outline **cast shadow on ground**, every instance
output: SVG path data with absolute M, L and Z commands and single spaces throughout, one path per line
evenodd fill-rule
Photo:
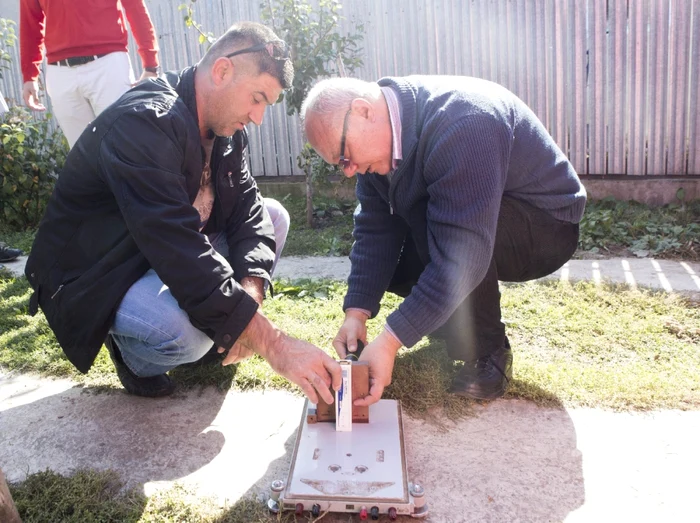
M 178 390 L 170 397 L 154 399 L 136 397 L 119 390 L 106 392 L 102 389 L 73 387 L 53 395 L 32 401 L 27 397 L 17 406 L 0 412 L 0 462 L 10 482 L 23 481 L 29 474 L 49 470 L 67 476 L 80 469 L 109 470 L 116 471 L 127 489 L 142 488 L 145 483 L 176 480 L 200 469 L 211 462 L 220 453 L 225 441 L 224 434 L 210 427 L 220 410 L 226 395 L 210 387 L 183 393 Z M 236 366 L 230 366 L 227 390 L 232 382 Z
M 567 411 L 561 406 L 538 407 L 533 402 L 519 399 L 501 399 L 490 403 L 474 404 L 473 416 L 456 421 L 447 421 L 438 424 L 428 419 L 416 419 L 404 415 L 404 428 L 409 481 L 423 484 L 431 512 L 425 521 L 445 523 L 475 521 L 562 521 L 585 502 L 585 493 L 581 454 L 577 447 L 575 427 Z M 268 521 L 268 516 L 263 503 L 268 499 L 272 480 L 287 479 L 296 434 L 292 433 L 285 443 L 285 455 L 270 463 L 267 470 L 236 503 L 222 514 L 216 523 L 241 523 L 249 521 Z M 359 521 L 358 515 L 328 514 L 323 519 L 324 523 Z M 293 512 L 288 512 L 282 521 L 294 521 Z M 307 513 L 296 521 L 313 521 Z M 408 517 L 399 517 L 399 521 L 416 521 Z M 538 391 L 541 398 L 547 396 L 547 391 Z M 553 397 L 549 394 L 549 405 L 553 405 Z

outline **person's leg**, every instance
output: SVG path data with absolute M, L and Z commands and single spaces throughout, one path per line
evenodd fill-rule
M 128 53 L 124 52 L 115 52 L 79 67 L 81 91 L 91 105 L 95 115 L 99 114 L 131 88 L 135 81 Z
M 46 88 L 51 100 L 54 115 L 65 136 L 71 149 L 89 122 L 94 119 L 95 114 L 88 100 L 81 94 L 79 86 L 79 70 L 81 66 L 75 67 L 52 65 L 46 65 Z
M 450 334 L 447 341 L 448 351 L 453 358 L 466 361 L 464 367 L 453 383 L 453 391 L 480 399 L 488 399 L 501 396 L 512 374 L 512 354 L 501 318 L 499 280 L 521 282 L 546 276 L 561 267 L 574 254 L 578 241 L 578 225 L 559 221 L 542 211 L 526 203 L 504 196 L 501 206 L 492 260 L 485 277 L 470 295 L 457 309 L 448 322 Z
M 521 282 L 543 277 L 555 271 L 568 261 L 575 251 L 578 240 L 578 225 L 558 221 L 546 213 L 528 204 L 509 197 L 504 197 L 501 205 L 492 260 L 485 277 L 465 301 L 457 309 L 448 322 L 452 327 L 449 334 L 457 341 L 461 337 L 465 337 L 463 343 L 453 343 L 454 359 L 470 360 L 480 358 L 503 347 L 505 342 L 505 327 L 501 320 L 499 281 Z
M 290 226 L 290 217 L 288 212 L 281 203 L 276 200 L 269 198 L 264 198 L 265 205 L 272 221 L 274 229 L 276 246 L 275 258 L 271 272 L 273 274 L 286 242 Z
M 187 315 L 152 268 L 128 290 L 117 311 L 110 333 L 117 345 L 126 366 L 138 377 L 149 377 L 163 374 L 179 365 L 196 361 L 209 351 L 214 343 L 208 336 L 191 324 Z
M 421 261 L 413 239 L 410 233 L 405 238 L 400 257 L 391 280 L 386 290 L 402 297 L 407 297 L 418 280 L 425 267 Z

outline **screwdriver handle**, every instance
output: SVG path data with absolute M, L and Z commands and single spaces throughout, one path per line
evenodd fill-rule
M 364 349 L 364 345 L 363 341 L 358 339 L 357 342 L 357 348 L 355 352 L 353 352 L 347 351 L 346 355 L 345 360 L 350 361 L 359 361 L 359 359 L 363 349 Z

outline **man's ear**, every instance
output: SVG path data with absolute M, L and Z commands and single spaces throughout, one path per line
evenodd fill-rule
M 215 86 L 219 86 L 233 75 L 235 66 L 231 60 L 225 57 L 217 58 L 211 68 L 212 81 Z
M 370 121 L 370 122 L 374 122 L 375 116 L 375 111 L 372 103 L 367 100 L 363 98 L 356 98 L 350 103 L 354 113 Z

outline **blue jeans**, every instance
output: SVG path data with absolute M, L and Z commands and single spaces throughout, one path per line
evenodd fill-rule
M 204 333 L 191 324 L 187 315 L 179 306 L 167 287 L 152 268 L 151 269 L 128 290 L 119 306 L 110 332 L 120 350 L 123 360 L 132 372 L 141 378 L 163 374 L 179 365 L 196 361 L 205 355 L 213 346 L 213 341 Z M 285 244 L 290 222 L 289 215 L 282 205 L 276 200 L 265 198 L 265 203 L 274 226 L 276 246 L 274 269 Z M 224 232 L 209 236 L 212 246 L 225 257 L 229 253 Z

